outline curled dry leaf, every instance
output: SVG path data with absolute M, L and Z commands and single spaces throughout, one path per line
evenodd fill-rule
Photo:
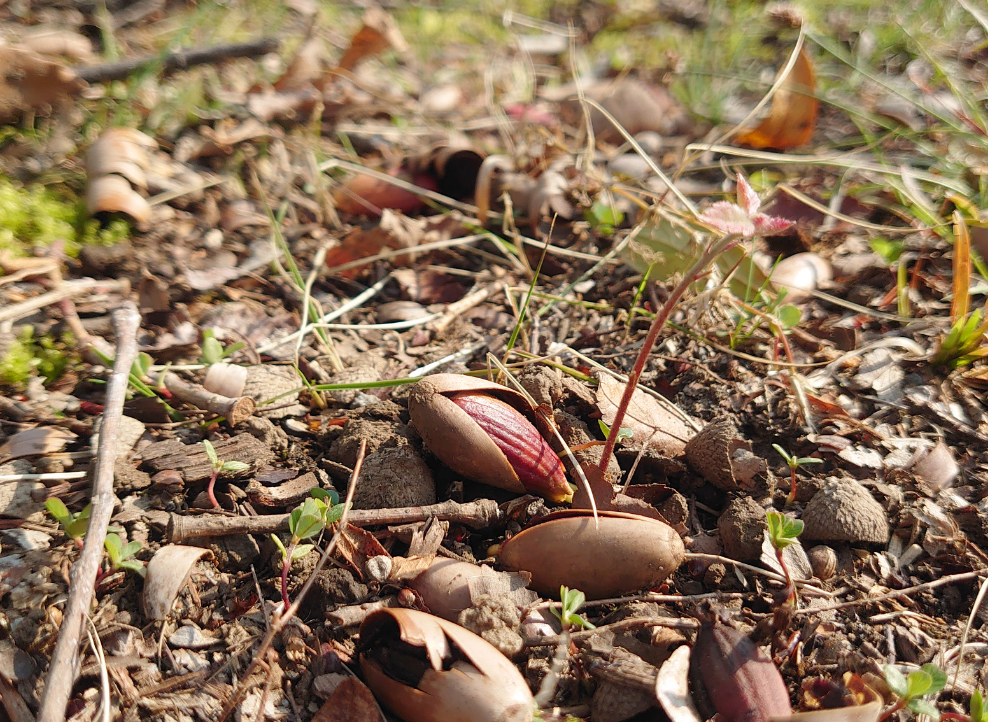
M 108 175 L 89 181 L 86 195 L 87 211 L 91 214 L 120 212 L 128 215 L 139 223 L 143 224 L 150 221 L 152 210 L 146 199 L 136 192 L 125 178 L 117 175 Z
M 689 690 L 690 647 L 683 645 L 675 650 L 659 669 L 655 685 L 655 694 L 660 706 L 672 722 L 703 722 L 693 703 Z
M 86 173 L 91 180 L 110 174 L 116 174 L 122 176 L 138 187 L 147 188 L 146 171 L 150 170 L 150 160 L 146 151 L 156 147 L 155 141 L 136 129 L 120 127 L 105 130 L 89 150 L 86 157 Z
M 528 722 L 533 718 L 534 701 L 526 683 L 515 666 L 493 646 L 475 634 L 451 622 L 417 611 L 397 608 L 374 611 L 361 625 L 361 667 L 368 686 L 383 703 L 407 722 L 475 722 L 479 720 L 497 720 L 501 722 Z
M 36 32 L 32 32 L 19 39 L 18 45 L 41 55 L 48 56 L 63 56 L 77 62 L 92 61 L 95 57 L 90 39 L 83 35 L 69 30 L 61 29 L 57 30 L 43 29 Z
M 633 430 L 631 441 L 634 445 L 647 446 L 670 458 L 680 455 L 686 448 L 687 443 L 694 433 L 680 417 L 669 411 L 653 398 L 637 388 L 632 396 L 623 425 Z M 598 407 L 606 424 L 612 424 L 626 385 L 606 375 L 600 375 L 596 395 Z
M 87 85 L 72 70 L 61 63 L 45 57 L 22 46 L 0 46 L 0 122 L 18 117 L 24 111 L 41 109 L 67 100 Z
M 919 459 L 912 467 L 911 471 L 918 477 L 922 479 L 937 492 L 950 487 L 959 474 L 959 467 L 950 449 L 940 440 L 933 449 Z
M 196 562 L 205 555 L 210 553 L 208 549 L 195 547 L 176 545 L 168 545 L 160 548 L 147 564 L 143 595 L 143 603 L 145 612 L 150 619 L 156 621 L 164 620 L 168 615 L 179 592 L 186 583 Z
M 352 37 L 350 45 L 339 62 L 338 67 L 342 70 L 351 71 L 360 60 L 366 57 L 380 53 L 389 48 L 393 49 L 397 53 L 402 54 L 408 52 L 408 46 L 392 16 L 377 6 L 372 6 L 363 14 L 363 27 Z
M 313 717 L 311 722 L 383 722 L 383 718 L 371 692 L 366 685 L 354 676 L 347 676 L 335 688 Z
M 27 456 L 48 454 L 60 451 L 69 443 L 77 438 L 76 434 L 59 427 L 39 427 L 15 433 L 0 447 L 0 462 Z
M 641 516 L 619 512 L 600 511 L 596 522 L 591 512 L 584 510 L 570 510 L 547 515 L 503 544 L 498 559 L 507 569 L 528 571 L 532 574 L 531 588 L 546 596 L 557 596 L 562 585 L 581 590 L 590 599 L 608 598 L 658 585 L 681 564 L 685 557 L 685 547 L 679 535 L 665 523 Z
M 225 363 L 216 363 L 209 366 L 203 386 L 207 391 L 230 398 L 237 398 L 242 395 L 247 380 L 247 369 L 240 365 Z
M 773 97 L 770 114 L 755 128 L 736 136 L 737 142 L 757 149 L 768 148 L 783 150 L 799 147 L 810 141 L 814 130 L 819 104 L 815 96 L 815 78 L 813 65 L 804 46 L 800 51 L 795 63 L 786 79 Z

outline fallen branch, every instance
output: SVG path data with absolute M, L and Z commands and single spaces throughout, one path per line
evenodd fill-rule
M 145 68 L 159 64 L 163 70 L 182 69 L 232 58 L 249 57 L 258 57 L 278 50 L 280 43 L 278 39 L 269 37 L 247 42 L 183 50 L 166 55 L 131 59 L 113 63 L 91 66 L 76 66 L 72 69 L 78 77 L 90 83 L 106 82 L 125 78 Z
M 94 592 L 96 578 L 104 553 L 104 543 L 115 500 L 113 484 L 117 436 L 132 365 L 137 355 L 136 335 L 141 319 L 135 305 L 127 300 L 112 315 L 117 346 L 116 359 L 108 382 L 98 452 L 96 458 L 92 498 L 92 511 L 80 558 L 70 571 L 70 591 L 37 718 L 38 722 L 60 722 L 65 719 L 66 706 L 80 670 L 79 645 L 83 622 L 87 618 Z
M 463 504 L 451 501 L 425 506 L 351 511 L 348 517 L 349 524 L 359 527 L 392 524 L 404 524 L 424 521 L 431 518 L 467 525 L 475 529 L 488 528 L 503 520 L 504 514 L 493 500 L 481 499 Z M 289 514 L 258 516 L 254 517 L 213 514 L 192 517 L 184 515 L 171 514 L 166 532 L 169 543 L 178 543 L 191 538 L 225 536 L 243 534 L 266 534 L 288 530 Z

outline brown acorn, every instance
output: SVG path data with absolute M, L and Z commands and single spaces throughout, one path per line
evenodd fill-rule
M 523 395 L 489 381 L 451 374 L 437 374 L 420 380 L 409 394 L 409 413 L 413 423 L 426 445 L 446 466 L 468 478 L 519 493 L 530 491 L 541 495 L 553 502 L 570 501 L 573 491 L 567 482 L 561 461 L 529 419 L 533 411 Z

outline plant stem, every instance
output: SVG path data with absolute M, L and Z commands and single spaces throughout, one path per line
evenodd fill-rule
M 898 699 L 895 704 L 883 713 L 879 719 L 879 722 L 884 722 L 897 712 L 900 710 L 905 708 L 905 701 L 901 699 Z
M 298 539 L 293 535 L 289 545 L 285 553 L 285 557 L 283 564 L 281 576 L 282 597 L 285 611 L 289 608 L 290 604 L 287 589 L 288 576 L 290 568 L 292 556 L 297 545 Z
M 214 509 L 221 507 L 217 500 L 214 493 L 215 484 L 218 477 L 219 471 L 218 469 L 214 469 L 207 487 L 207 495 Z
M 683 276 L 653 320 L 632 370 L 628 377 L 628 381 L 610 428 L 599 466 L 602 473 L 606 472 L 607 466 L 616 445 L 620 431 L 632 397 L 647 362 L 648 357 L 665 323 L 676 305 L 688 288 L 717 256 L 728 250 L 739 242 L 738 235 L 727 235 L 713 242 L 694 265 Z
M 792 603 L 794 608 L 796 603 L 796 587 L 793 581 L 784 558 L 782 548 L 776 547 L 776 557 L 783 571 L 787 587 L 787 597 L 786 601 Z
M 797 482 L 797 467 L 790 464 L 791 476 L 791 484 L 786 503 L 787 507 L 791 505 L 795 502 Z

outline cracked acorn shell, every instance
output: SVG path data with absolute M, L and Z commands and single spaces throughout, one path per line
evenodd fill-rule
M 467 478 L 518 493 L 535 492 L 554 502 L 570 501 L 573 490 L 567 482 L 561 461 L 531 422 L 532 410 L 526 399 L 520 394 L 493 382 L 452 374 L 435 374 L 416 383 L 409 395 L 409 414 L 416 429 L 431 452 L 449 468 Z
M 527 684 L 516 667 L 494 647 L 475 634 L 453 623 L 416 610 L 394 608 L 379 610 L 368 616 L 361 626 L 361 667 L 367 684 L 376 697 L 406 722 L 475 722 L 482 719 L 497 722 L 531 722 L 536 705 Z M 389 676 L 383 667 L 389 664 L 412 685 Z
M 498 556 L 500 563 L 510 570 L 530 572 L 533 577 L 529 587 L 542 595 L 556 598 L 562 585 L 581 590 L 588 599 L 610 598 L 659 584 L 685 560 L 685 547 L 679 535 L 667 524 L 650 518 L 628 513 L 608 511 L 598 512 L 599 523 L 595 523 L 591 510 L 567 510 L 549 514 L 504 543 Z

